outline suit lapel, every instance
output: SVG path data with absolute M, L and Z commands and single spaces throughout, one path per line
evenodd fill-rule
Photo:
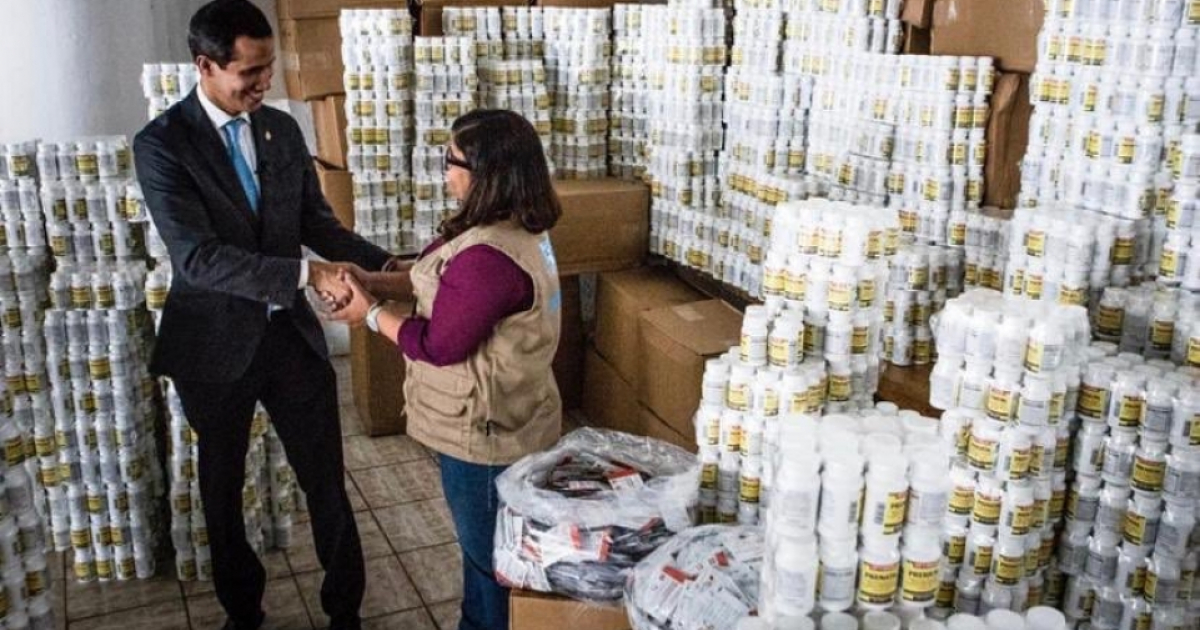
M 221 186 L 221 190 L 234 204 L 239 209 L 239 213 L 257 231 L 258 221 L 250 207 L 244 191 L 234 169 L 225 145 L 200 103 L 194 90 L 185 100 L 182 106 L 191 124 L 190 134 L 193 145 L 200 155 L 201 161 L 214 175 Z
M 268 121 L 261 109 L 250 114 L 259 177 L 259 192 L 260 196 L 257 217 L 260 228 L 260 244 L 266 237 L 268 224 L 276 217 L 272 211 L 273 191 L 276 187 L 272 181 L 275 175 L 275 168 L 282 163 L 278 151 L 280 142 L 276 139 Z

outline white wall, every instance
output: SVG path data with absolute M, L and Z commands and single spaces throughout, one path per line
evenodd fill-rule
M 147 123 L 147 105 L 138 82 L 143 62 L 189 61 L 186 38 L 187 24 L 193 12 L 208 0 L 0 0 L 0 80 L 4 86 L 0 98 L 0 143 L 42 138 L 55 141 L 94 135 L 133 135 Z M 276 24 L 275 0 L 254 0 Z M 282 73 L 277 71 L 271 98 L 284 95 Z

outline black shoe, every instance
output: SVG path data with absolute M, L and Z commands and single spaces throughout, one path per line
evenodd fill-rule
M 362 627 L 360 618 L 356 616 L 350 619 L 341 619 L 330 621 L 329 630 L 361 630 Z
M 229 618 L 222 627 L 222 630 L 258 630 L 263 624 L 265 620 L 265 613 L 260 611 L 257 621 L 251 624 L 240 624 Z

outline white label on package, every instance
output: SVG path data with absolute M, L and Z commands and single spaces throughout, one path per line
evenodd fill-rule
M 637 471 L 629 468 L 622 468 L 607 473 L 607 478 L 613 489 L 619 492 L 635 492 L 645 486 L 644 482 Z
M 668 620 L 673 617 L 685 587 L 690 580 L 689 576 L 675 567 L 665 566 L 650 577 L 650 582 L 644 590 L 642 609 L 651 616 L 661 620 Z

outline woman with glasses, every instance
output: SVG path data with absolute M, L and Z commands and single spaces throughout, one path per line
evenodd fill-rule
M 494 480 L 506 467 L 527 454 L 548 449 L 561 435 L 561 402 L 551 369 L 560 333 L 560 293 L 554 254 L 547 233 L 561 214 L 540 140 L 530 122 L 507 110 L 476 110 L 455 121 L 445 155 L 446 188 L 460 203 L 459 211 L 440 225 L 440 236 L 405 273 L 344 275 L 353 295 L 348 304 L 330 315 L 333 319 L 366 326 L 397 344 L 407 360 L 405 388 L 408 434 L 438 453 L 443 487 L 462 549 L 464 589 L 460 630 L 504 630 L 508 628 L 508 593 L 494 578 L 492 558 L 498 502 Z M 413 313 L 378 297 L 415 301 Z

